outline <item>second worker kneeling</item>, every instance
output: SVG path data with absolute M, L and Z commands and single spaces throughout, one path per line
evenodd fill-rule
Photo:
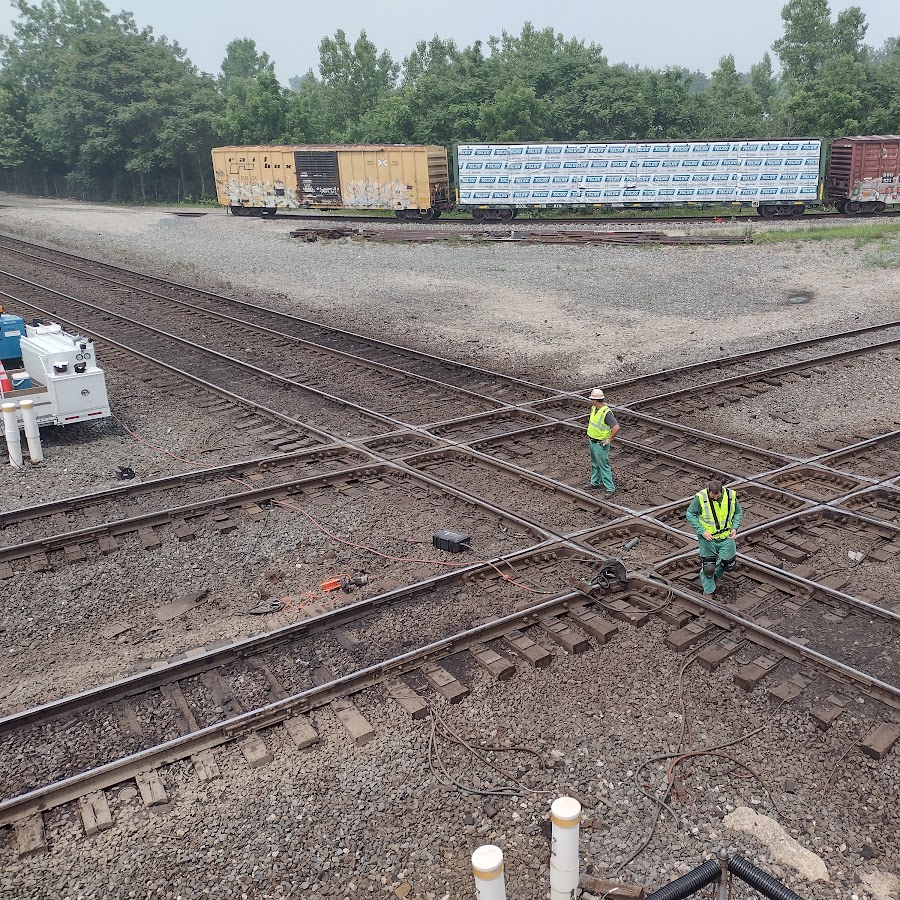
M 716 580 L 736 566 L 736 545 L 734 539 L 742 517 L 742 511 L 734 490 L 725 488 L 720 480 L 711 480 L 706 488 L 695 494 L 685 516 L 698 536 L 701 561 L 700 577 L 704 594 L 713 594 L 716 589 Z

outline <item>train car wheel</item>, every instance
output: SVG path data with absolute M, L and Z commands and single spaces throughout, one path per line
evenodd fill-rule
M 472 210 L 471 214 L 473 219 L 480 222 L 485 220 L 485 210 L 476 208 Z
M 230 208 L 231 214 L 235 216 L 242 216 L 246 215 L 244 207 L 235 205 L 231 205 Z
M 264 208 L 263 215 L 267 217 L 275 217 L 277 213 L 277 208 L 273 207 L 269 208 Z
M 433 219 L 436 220 L 440 218 L 441 214 L 441 210 L 439 210 L 435 209 L 434 212 Z
M 791 210 L 791 215 L 794 217 L 799 217 L 804 215 L 806 211 L 806 207 L 803 205 L 794 205 Z
M 430 208 L 424 209 L 420 209 L 418 215 L 419 219 L 425 221 L 432 221 L 435 217 L 435 212 L 434 208 Z
M 515 214 L 515 210 L 512 208 L 502 208 L 498 210 L 498 217 L 500 220 L 505 222 L 510 221 L 514 218 Z
M 845 206 L 845 200 L 837 200 L 835 203 L 835 207 L 840 214 L 845 214 L 846 211 Z
M 853 201 L 847 200 L 844 205 L 844 213 L 848 215 L 858 215 L 861 210 L 861 204 L 857 201 Z
M 764 218 L 773 218 L 778 215 L 778 207 L 770 204 L 761 204 L 757 210 L 759 215 Z
M 406 218 L 406 211 L 399 209 L 395 211 L 395 217 L 402 220 Z

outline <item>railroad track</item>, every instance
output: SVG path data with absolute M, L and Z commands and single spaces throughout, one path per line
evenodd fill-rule
M 677 400 L 686 414 L 703 412 L 709 409 L 746 399 L 754 399 L 772 388 L 796 381 L 800 378 L 810 378 L 818 368 L 877 353 L 896 349 L 900 344 L 900 322 L 887 325 L 877 326 L 830 340 L 828 352 L 798 353 L 791 349 L 780 350 L 765 357 L 766 365 L 734 374 L 721 371 L 719 378 L 709 378 L 718 371 L 715 366 L 703 374 L 703 380 L 691 384 L 687 379 L 675 385 L 671 383 L 645 382 L 640 386 L 641 396 L 633 397 L 634 385 L 624 385 L 624 398 L 619 399 L 620 387 L 609 387 L 610 397 L 632 409 L 654 414 L 664 409 Z M 667 390 L 650 394 L 644 393 L 650 385 L 655 391 L 663 385 Z M 824 349 L 827 339 L 819 339 L 815 346 L 816 350 Z M 772 365 L 773 358 L 794 357 Z M 735 368 L 743 367 L 743 362 L 739 361 Z
M 655 614 L 676 628 L 666 641 L 677 652 L 707 640 L 701 659 L 712 670 L 750 642 L 773 654 L 739 669 L 734 679 L 750 690 L 787 659 L 803 663 L 807 686 L 817 674 L 853 688 L 890 707 L 900 708 L 900 689 L 770 629 L 771 620 L 754 615 L 773 608 L 772 598 L 758 597 L 739 614 L 679 586 L 639 575 L 603 591 L 559 589 L 559 580 L 567 577 L 582 585 L 603 558 L 591 552 L 589 537 L 582 546 L 551 545 L 400 589 L 264 635 L 188 657 L 74 697 L 67 698 L 0 719 L 0 753 L 15 759 L 2 784 L 7 798 L 0 805 L 0 824 L 16 824 L 21 851 L 44 841 L 41 812 L 77 799 L 88 831 L 111 821 L 103 790 L 133 778 L 148 806 L 166 801 L 161 767 L 189 757 L 200 781 L 218 776 L 213 748 L 236 741 L 251 767 L 271 760 L 262 730 L 281 724 L 299 749 L 319 739 L 306 713 L 328 705 L 356 742 L 364 743 L 374 730 L 349 697 L 376 685 L 414 717 L 427 712 L 421 684 L 453 703 L 467 695 L 459 655 L 466 654 L 496 678 L 512 677 L 516 665 L 542 666 L 550 663 L 553 655 L 532 637 L 549 640 L 568 653 L 586 652 L 592 639 L 602 645 L 616 636 L 620 622 L 639 627 Z M 784 575 L 753 566 L 742 576 L 748 583 L 781 584 L 780 603 L 809 602 Z M 22 752 L 38 742 L 50 743 L 53 733 L 64 733 L 71 751 L 65 758 Z M 525 609 L 515 609 L 522 587 L 555 578 L 558 586 L 528 590 L 556 594 L 551 599 L 531 598 Z M 404 653 L 401 639 L 413 622 L 422 647 Z M 103 734 L 103 758 L 97 766 L 96 735 Z M 469 619 L 463 629 L 452 633 L 460 618 Z M 471 620 L 487 614 L 488 622 L 472 625 Z M 669 565 L 677 579 L 680 559 Z
M 657 619 L 673 628 L 667 639 L 673 652 L 696 651 L 703 666 L 735 665 L 735 680 L 748 689 L 790 672 L 771 692 L 778 700 L 817 695 L 810 713 L 825 728 L 841 714 L 844 697 L 863 696 L 873 723 L 900 708 L 896 667 L 898 614 L 888 597 L 871 595 L 847 548 L 892 577 L 900 549 L 893 432 L 802 460 L 646 414 L 640 402 L 670 397 L 685 370 L 635 380 L 638 399 L 620 413 L 629 438 L 617 442 L 618 492 L 613 499 L 589 493 L 571 461 L 584 456 L 583 398 L 357 337 L 377 365 L 369 370 L 412 398 L 406 419 L 247 364 L 138 319 L 142 288 L 122 282 L 123 297 L 100 311 L 36 283 L 23 303 L 77 305 L 79 325 L 113 332 L 121 355 L 140 346 L 146 360 L 168 361 L 168 379 L 194 378 L 219 403 L 236 402 L 265 425 L 279 454 L 7 513 L 0 517 L 0 536 L 16 535 L 0 552 L 0 576 L 53 597 L 56 571 L 75 564 L 86 584 L 114 553 L 123 583 L 141 577 L 131 561 L 166 544 L 189 542 L 212 555 L 234 537 L 234 547 L 250 547 L 264 523 L 318 564 L 360 571 L 360 542 L 382 554 L 364 564 L 369 581 L 356 587 L 357 602 L 323 610 L 322 598 L 292 593 L 263 610 L 267 633 L 217 648 L 184 648 L 181 658 L 86 693 L 8 715 L 0 723 L 0 771 L 6 773 L 0 823 L 16 825 L 20 853 L 32 852 L 45 842 L 41 812 L 77 799 L 87 831 L 108 824 L 105 789 L 133 778 L 148 806 L 165 800 L 164 766 L 191 758 L 197 779 L 216 776 L 215 747 L 237 741 L 250 766 L 267 761 L 266 728 L 284 727 L 298 748 L 317 738 L 304 714 L 329 707 L 357 741 L 373 733 L 351 698 L 375 686 L 413 715 L 427 714 L 429 691 L 452 702 L 465 699 L 467 668 L 480 663 L 495 678 L 612 640 L 617 628 Z M 737 575 L 712 602 L 698 593 L 696 543 L 683 518 L 686 501 L 712 473 L 736 484 L 747 509 Z M 892 347 L 891 324 L 742 356 L 779 371 L 853 357 L 864 334 Z M 439 422 L 420 415 L 416 391 L 438 391 L 467 382 L 467 401 Z M 464 524 L 474 555 L 448 561 L 426 542 L 431 531 Z M 627 585 L 596 590 L 587 583 L 612 556 L 622 556 L 631 572 Z M 220 342 L 217 323 L 248 328 L 181 297 L 176 301 Z M 863 740 L 863 749 L 878 758 L 898 739 L 887 723 Z M 765 368 L 731 376 L 752 381 Z M 68 756 L 42 751 L 66 743 Z M 172 309 L 173 298 L 159 296 L 160 310 Z M 258 308 L 238 303 L 244 316 Z
M 237 463 L 196 470 L 153 480 L 124 482 L 119 487 L 7 511 L 0 512 L 0 545 L 19 544 L 50 534 L 60 534 L 123 519 L 123 510 L 137 514 L 192 504 L 204 503 L 229 493 L 277 488 L 316 477 L 357 469 L 370 460 L 364 453 L 346 447 L 329 445 L 310 450 L 242 461 Z
M 563 391 L 412 350 L 210 292 L 0 235 L 0 250 L 14 253 L 18 260 L 29 260 L 44 273 L 48 267 L 73 274 L 89 274 L 118 289 L 133 289 L 158 300 L 176 300 L 200 311 L 218 315 L 225 305 L 229 315 L 220 315 L 220 321 L 251 322 L 264 333 L 281 335 L 306 342 L 311 348 L 325 348 L 399 372 L 404 371 L 481 395 L 510 406 L 531 403 L 536 413 L 563 418 L 585 410 L 580 396 Z M 680 388 L 698 388 L 698 378 L 710 388 L 720 383 L 725 372 L 735 376 L 777 376 L 780 368 L 834 361 L 834 353 L 867 349 L 879 343 L 900 338 L 900 321 L 893 321 L 748 352 L 719 359 L 610 382 L 611 398 L 616 405 L 629 405 L 635 401 L 647 401 L 667 396 Z
M 553 396 L 558 392 L 550 388 L 520 379 L 413 350 L 352 332 L 335 328 L 255 304 L 227 297 L 189 286 L 0 235 L 0 250 L 11 253 L 20 261 L 26 261 L 46 271 L 47 267 L 74 275 L 92 275 L 95 279 L 121 290 L 134 290 L 160 301 L 180 301 L 210 314 L 228 310 L 228 319 L 244 322 L 250 317 L 253 325 L 305 343 L 321 351 L 329 350 L 387 369 L 406 372 L 491 398 L 504 404 L 526 402 Z

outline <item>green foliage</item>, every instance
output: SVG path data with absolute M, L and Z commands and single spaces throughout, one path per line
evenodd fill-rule
M 900 224 L 887 222 L 869 224 L 854 224 L 833 226 L 828 224 L 822 224 L 801 229 L 775 230 L 759 233 L 754 236 L 754 244 L 780 242 L 837 240 L 841 239 L 853 240 L 857 249 L 872 241 L 900 235 Z
M 718 68 L 713 72 L 708 86 L 702 95 L 703 137 L 735 138 L 743 136 L 760 134 L 764 131 L 762 102 L 752 88 L 744 84 L 736 69 L 734 57 L 730 55 L 721 58 Z
M 179 196 L 209 197 L 211 186 L 210 147 L 226 143 L 424 143 L 448 146 L 469 141 L 669 140 L 696 137 L 834 136 L 844 133 L 896 132 L 900 114 L 900 39 L 893 38 L 877 51 L 865 47 L 866 21 L 858 6 L 842 10 L 833 21 L 828 0 L 788 0 L 783 9 L 784 32 L 772 47 L 782 67 L 779 76 L 768 53 L 746 73 L 738 72 L 732 55 L 724 55 L 711 75 L 681 67 L 650 69 L 609 62 L 600 46 L 526 23 L 517 35 L 505 31 L 462 48 L 439 35 L 417 42 L 400 64 L 361 32 L 355 38 L 340 30 L 320 41 L 318 69 L 290 79 L 287 90 L 278 81 L 271 58 L 247 37 L 229 42 L 217 77 L 200 75 L 179 46 L 137 27 L 130 12 L 112 13 L 100 0 L 11 0 L 18 15 L 9 38 L 0 38 L 0 168 L 17 170 L 38 184 L 49 176 L 64 175 L 107 196 L 157 197 L 159 184 L 175 185 Z

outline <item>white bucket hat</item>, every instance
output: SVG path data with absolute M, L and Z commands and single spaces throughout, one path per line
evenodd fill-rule
M 589 397 L 590 400 L 594 400 L 605 399 L 605 396 L 603 390 L 599 388 L 594 388 L 591 393 Z

